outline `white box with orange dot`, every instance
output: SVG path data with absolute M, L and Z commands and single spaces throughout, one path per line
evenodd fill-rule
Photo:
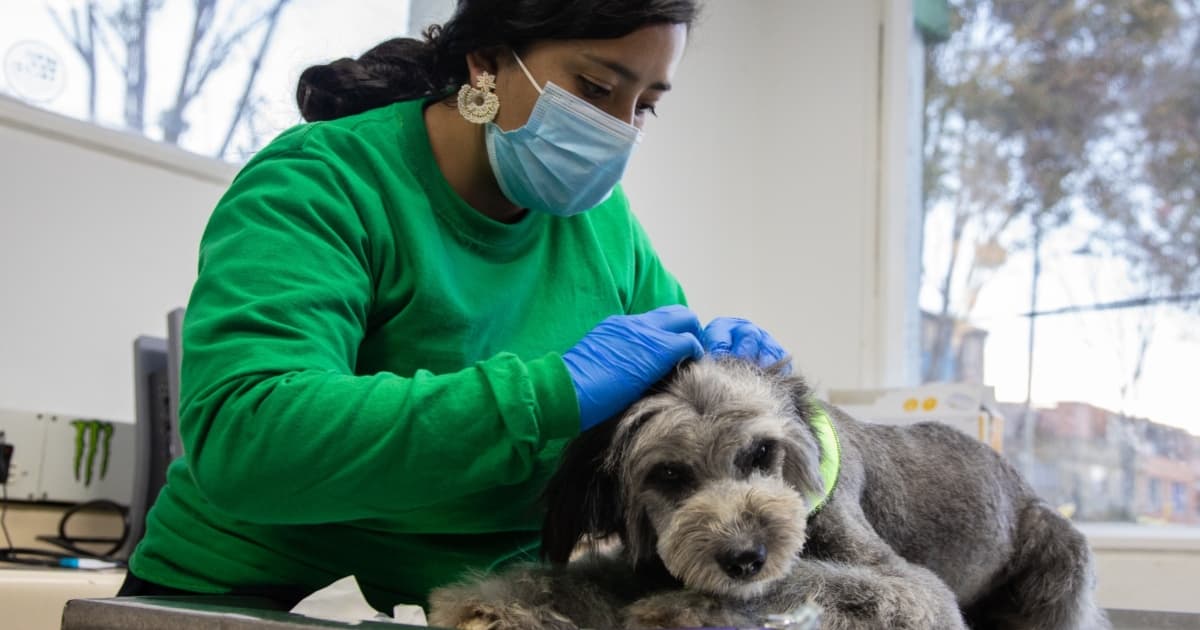
M 932 383 L 916 387 L 867 390 L 837 389 L 828 391 L 828 400 L 857 419 L 880 424 L 905 425 L 925 421 L 937 421 L 958 429 L 987 444 L 1000 453 L 1003 449 L 1004 421 L 996 406 L 993 387 L 975 384 L 955 383 Z

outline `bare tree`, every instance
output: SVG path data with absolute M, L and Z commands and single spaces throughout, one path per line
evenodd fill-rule
M 192 0 L 193 15 L 185 45 L 184 63 L 173 100 L 157 117 L 164 141 L 177 145 L 188 128 L 187 113 L 215 73 L 231 68 L 239 58 L 234 50 L 250 43 L 255 34 L 262 31 L 246 67 L 247 77 L 224 138 L 214 155 L 224 158 L 238 129 L 250 119 L 261 100 L 253 97 L 259 71 L 270 48 L 279 18 L 292 0 L 272 0 L 266 9 L 248 18 L 234 9 L 248 4 L 219 0 Z M 97 51 L 104 51 L 108 62 L 122 74 L 124 123 L 130 129 L 144 133 L 147 117 L 146 94 L 150 79 L 147 67 L 148 35 L 155 13 L 162 9 L 165 0 L 121 0 L 107 8 L 98 0 L 86 0 L 84 8 L 72 7 L 69 12 L 69 20 L 53 8 L 49 9 L 64 38 L 69 41 L 87 68 L 89 117 L 96 118 L 96 79 L 99 62 Z
M 96 52 L 98 33 L 98 26 L 96 18 L 96 2 L 89 0 L 81 11 L 78 7 L 72 7 L 69 12 L 69 29 L 66 22 L 56 9 L 49 8 L 49 12 L 63 36 L 69 41 L 83 62 L 87 73 L 87 98 L 89 119 L 95 119 L 96 107 Z
M 184 65 L 174 103 L 161 114 L 159 122 L 163 130 L 163 137 L 165 141 L 177 144 L 179 137 L 187 127 L 183 117 L 183 110 L 199 91 L 213 66 L 209 65 L 197 76 L 196 68 L 199 47 L 212 25 L 216 7 L 216 0 L 194 0 L 194 11 L 191 32 L 188 42 Z
M 265 25 L 265 33 L 251 62 L 245 89 L 233 116 L 229 136 L 244 115 L 262 60 L 268 51 L 279 16 L 290 0 L 276 0 L 270 8 L 238 27 L 213 28 L 213 22 L 218 6 L 218 0 L 194 0 L 194 19 L 184 68 L 174 104 L 163 112 L 161 123 L 165 140 L 174 144 L 187 128 L 185 113 L 190 104 L 201 92 L 208 79 L 230 60 L 233 49 L 244 41 L 258 28 Z M 218 157 L 223 155 L 228 145 L 228 137 L 216 153 Z
M 147 83 L 147 38 L 151 14 L 162 7 L 163 0 L 125 0 L 116 9 L 105 15 L 108 26 L 119 40 L 124 52 L 122 62 L 118 66 L 123 71 L 125 88 L 124 109 L 124 118 L 126 127 L 140 132 L 144 131 L 145 121 L 145 98 Z
M 251 97 L 262 62 L 269 49 L 280 13 L 291 0 L 276 0 L 275 5 L 263 15 L 263 19 L 266 23 L 266 28 L 256 53 L 252 60 L 247 80 L 224 139 L 216 153 L 217 157 L 224 157 L 232 139 L 242 119 L 246 115 L 248 107 L 252 106 Z
M 1179 33 L 1180 13 L 1169 0 L 1106 0 L 1084 4 L 1062 0 L 951 0 L 956 16 L 955 33 L 946 44 L 928 50 L 926 90 L 925 199 L 927 211 L 936 207 L 949 209 L 947 265 L 923 270 L 936 279 L 941 298 L 927 380 L 943 372 L 940 363 L 952 341 L 955 323 L 968 317 L 982 286 L 1012 251 L 1029 250 L 1040 268 L 1041 246 L 1052 231 L 1071 222 L 1081 210 L 1100 215 L 1106 177 L 1096 169 L 1095 158 L 1101 148 L 1128 146 L 1128 139 L 1114 132 L 1111 121 L 1130 109 L 1128 95 L 1148 71 L 1156 54 Z M 1142 92 L 1182 93 L 1164 83 Z M 1130 227 L 1134 215 L 1126 212 L 1123 223 Z M 1037 312 L 1036 296 L 1031 296 L 1031 312 Z M 1119 223 L 1122 214 L 1114 211 L 1108 215 Z

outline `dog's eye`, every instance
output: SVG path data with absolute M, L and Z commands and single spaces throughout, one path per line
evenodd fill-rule
M 690 471 L 684 466 L 680 464 L 671 463 L 657 464 L 650 472 L 647 477 L 648 482 L 661 488 L 670 490 L 680 488 L 690 483 L 691 479 Z
M 755 468 L 762 468 L 768 465 L 773 451 L 773 445 L 767 441 L 758 445 L 754 453 L 752 463 Z
M 755 444 L 741 459 L 739 467 L 747 474 L 755 470 L 762 471 L 767 471 L 771 469 L 774 462 L 775 444 L 773 441 L 765 440 Z

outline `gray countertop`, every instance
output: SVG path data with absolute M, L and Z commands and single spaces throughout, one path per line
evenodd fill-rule
M 173 628 L 184 630 L 219 628 L 226 630 L 294 630 L 319 628 L 402 629 L 410 626 L 379 622 L 362 622 L 354 625 L 308 618 L 280 610 L 269 600 L 245 597 L 202 596 L 198 597 L 138 597 L 71 600 L 63 612 L 63 630 L 139 630 L 155 628 Z M 1153 611 L 1109 610 L 1108 614 L 1115 630 L 1200 630 L 1200 614 Z

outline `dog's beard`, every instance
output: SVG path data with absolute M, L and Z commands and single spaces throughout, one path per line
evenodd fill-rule
M 804 544 L 807 504 L 799 494 L 780 479 L 755 475 L 744 481 L 726 480 L 710 484 L 686 499 L 677 510 L 665 517 L 666 524 L 658 530 L 657 551 L 668 571 L 689 588 L 720 596 L 749 599 L 759 596 L 775 581 L 789 574 Z M 722 555 L 761 547 L 766 551 L 760 570 L 751 576 L 732 577 L 722 565 Z

